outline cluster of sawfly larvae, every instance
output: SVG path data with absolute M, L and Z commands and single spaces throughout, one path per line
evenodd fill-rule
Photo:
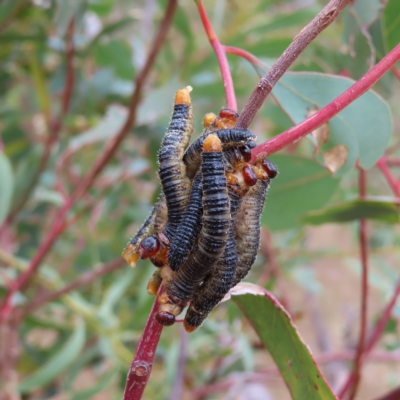
M 203 122 L 204 128 L 203 134 L 189 146 L 189 142 L 193 131 L 193 112 L 190 97 L 191 86 L 176 92 L 173 114 L 168 130 L 164 138 L 158 155 L 159 167 L 158 172 L 162 187 L 162 195 L 137 235 L 131 239 L 123 253 L 125 259 L 133 268 L 139 259 L 149 259 L 158 268 L 149 281 L 147 289 L 149 294 L 156 295 L 162 282 L 166 290 L 158 296 L 159 307 L 156 318 L 159 323 L 168 326 L 173 324 L 177 316 L 188 306 L 184 321 L 185 331 L 192 332 L 198 328 L 212 310 L 234 286 L 246 276 L 255 260 L 260 241 L 260 218 L 270 180 L 278 174 L 275 166 L 267 159 L 260 160 L 254 165 L 249 164 L 256 137 L 248 130 L 234 128 L 239 114 L 225 108 L 217 116 L 211 113 L 206 115 Z

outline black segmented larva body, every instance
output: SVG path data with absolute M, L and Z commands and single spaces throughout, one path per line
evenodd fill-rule
M 189 143 L 191 135 L 193 131 L 193 114 L 188 91 L 186 97 L 182 102 L 177 99 L 179 92 L 185 92 L 178 90 L 172 117 L 167 133 L 162 142 L 158 157 L 159 163 L 159 175 L 161 182 L 163 191 L 166 197 L 168 212 L 168 221 L 164 230 L 165 236 L 171 241 L 178 228 L 183 216 L 188 199 L 188 194 L 190 189 L 191 183 L 186 174 L 186 167 L 182 160 L 186 149 Z
M 255 261 L 260 241 L 260 219 L 263 209 L 267 192 L 271 180 L 267 179 L 263 180 L 259 179 L 256 184 L 250 188 L 243 200 L 236 219 L 236 241 L 238 256 L 238 265 L 236 270 L 235 277 L 232 283 L 232 287 L 238 283 L 247 275 Z
M 156 233 L 161 232 L 165 225 L 167 221 L 167 215 L 166 200 L 164 194 L 161 194 L 159 200 L 153 208 L 151 214 L 144 223 L 137 233 L 129 242 L 122 255 L 131 266 L 135 266 L 136 262 L 140 258 L 139 251 L 139 247 L 142 241 L 146 238 Z
M 188 256 L 197 238 L 201 228 L 201 221 L 203 212 L 202 197 L 202 176 L 200 172 L 198 172 L 194 180 L 189 200 L 184 217 L 174 237 L 174 239 L 168 251 L 168 259 L 171 270 L 176 271 L 181 267 Z
M 237 267 L 238 257 L 236 247 L 236 234 L 235 230 L 236 220 L 236 215 L 242 202 L 243 198 L 232 185 L 228 185 L 228 190 L 229 194 L 231 218 L 229 236 L 223 257 L 216 264 L 210 275 L 194 294 L 185 316 L 184 323 L 185 328 L 189 333 L 198 328 L 213 309 L 223 298 L 234 285 L 234 279 Z
M 231 129 L 224 129 L 213 132 L 221 140 L 224 151 L 226 151 L 230 148 L 238 146 L 241 143 L 245 144 L 256 139 L 256 136 L 248 130 L 233 128 Z M 194 142 L 190 146 L 185 153 L 183 160 L 186 166 L 186 175 L 191 179 L 194 177 L 198 170 L 201 163 L 201 155 L 204 141 L 207 136 L 203 135 Z
M 214 266 L 224 253 L 228 238 L 230 223 L 230 213 L 229 200 L 223 160 L 222 150 L 220 147 L 220 142 L 215 135 L 210 135 L 204 142 L 204 150 L 202 156 L 201 168 L 203 183 L 203 207 L 202 228 L 196 245 L 186 262 L 176 273 L 173 279 L 166 283 L 166 292 L 170 300 L 181 305 L 180 310 L 190 299 L 193 293 L 205 278 L 212 270 Z M 207 151 L 206 146 L 212 140 L 217 140 L 219 144 L 219 150 L 212 149 Z M 160 311 L 168 313 L 171 308 L 169 304 L 160 304 Z

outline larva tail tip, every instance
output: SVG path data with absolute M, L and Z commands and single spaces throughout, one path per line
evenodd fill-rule
M 183 323 L 185 331 L 189 333 L 191 333 L 195 331 L 198 327 L 195 327 L 189 324 L 188 323 L 185 319 Z
M 174 105 L 181 104 L 191 105 L 190 92 L 192 91 L 192 87 L 191 86 L 187 86 L 187 87 L 177 91 L 175 96 L 175 100 Z
M 136 263 L 140 257 L 140 255 L 132 248 L 135 247 L 131 244 L 129 244 L 124 251 L 122 255 L 122 256 L 131 267 L 134 268 L 136 265 Z
M 211 134 L 204 140 L 203 145 L 203 151 L 206 152 L 220 152 L 222 151 L 222 147 L 221 142 L 217 135 L 213 134 Z
M 217 117 L 215 114 L 210 112 L 205 115 L 203 119 L 203 125 L 205 129 L 213 124 Z

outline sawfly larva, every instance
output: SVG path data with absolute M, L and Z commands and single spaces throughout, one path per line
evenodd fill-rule
M 188 146 L 193 130 L 193 114 L 189 91 L 193 89 L 189 86 L 176 92 L 173 115 L 167 132 L 162 142 L 158 156 L 159 166 L 159 175 L 163 191 L 166 197 L 168 213 L 168 220 L 164 232 L 167 239 L 171 242 L 178 228 L 181 221 L 187 204 L 189 191 L 191 186 L 190 180 L 186 175 L 186 167 L 182 160 L 186 149 Z
M 157 321 L 164 325 L 171 325 L 190 299 L 193 293 L 211 271 L 216 263 L 224 253 L 228 238 L 231 216 L 223 158 L 221 141 L 215 134 L 211 134 L 203 141 L 203 147 L 201 169 L 203 184 L 203 209 L 202 226 L 197 243 L 186 262 L 173 276 L 171 280 L 167 281 L 165 286 L 166 292 L 159 299 L 160 307 L 156 317 Z

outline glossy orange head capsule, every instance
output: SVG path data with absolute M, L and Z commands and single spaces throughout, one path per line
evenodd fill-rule
M 247 186 L 254 186 L 257 182 L 257 177 L 255 173 L 251 167 L 249 166 L 245 166 L 242 171 L 242 175 L 245 182 Z
M 144 260 L 155 255 L 158 251 L 160 247 L 160 243 L 158 239 L 154 236 L 150 236 L 146 238 L 140 243 L 139 250 L 140 258 Z

